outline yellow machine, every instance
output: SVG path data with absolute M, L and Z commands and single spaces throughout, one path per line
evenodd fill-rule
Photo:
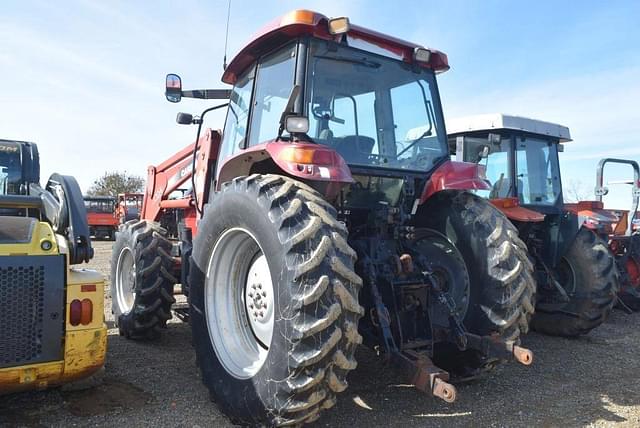
M 103 306 L 104 278 L 97 272 L 72 266 L 89 261 L 93 255 L 81 192 L 75 180 L 71 177 L 53 174 L 45 188 L 40 188 L 37 148 L 31 143 L 0 140 L 0 393 L 46 388 L 88 377 L 103 366 L 106 353 L 106 329 Z

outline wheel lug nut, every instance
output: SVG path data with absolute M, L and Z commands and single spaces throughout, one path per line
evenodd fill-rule
M 255 307 L 253 306 L 255 305 L 251 304 L 248 306 L 252 309 Z
M 258 284 L 258 288 L 261 289 L 262 288 L 261 284 Z
M 259 312 L 260 317 L 262 317 L 264 314 L 264 312 L 262 311 Z
M 264 290 L 262 293 L 263 298 L 264 297 L 266 297 L 266 293 Z

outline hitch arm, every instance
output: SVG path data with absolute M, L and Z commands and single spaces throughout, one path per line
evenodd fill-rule
M 513 341 L 504 341 L 496 336 L 480 336 L 468 333 L 467 334 L 468 342 L 470 347 L 478 350 L 489 357 L 494 357 L 508 360 L 512 359 L 526 366 L 533 364 L 533 352 L 526 348 L 519 346 Z
M 449 373 L 437 367 L 426 354 L 410 350 L 399 350 L 392 335 L 389 316 L 377 286 L 374 266 L 369 260 L 365 260 L 366 271 L 368 275 L 368 280 L 377 313 L 379 324 L 386 350 L 392 362 L 406 374 L 408 379 L 418 390 L 442 399 L 450 403 L 455 401 L 457 397 L 457 389 L 449 383 Z
M 449 377 L 449 373 L 441 369 L 434 365 L 430 358 L 423 354 L 409 350 L 402 352 L 396 352 L 392 354 L 392 361 L 404 371 L 411 383 L 419 390 L 439 398 L 449 403 L 456 401 L 457 397 L 457 389 L 452 384 L 448 383 Z

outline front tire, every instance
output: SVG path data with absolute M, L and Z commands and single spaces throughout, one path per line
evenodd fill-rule
M 121 335 L 131 339 L 155 339 L 159 337 L 168 320 L 172 318 L 171 307 L 175 300 L 173 296 L 173 286 L 179 281 L 172 275 L 174 261 L 170 255 L 172 244 L 166 237 L 166 231 L 157 223 L 144 220 L 138 221 L 133 220 L 123 225 L 117 235 L 113 248 L 111 266 L 111 284 L 112 310 Z
M 616 301 L 616 295 L 618 288 L 618 275 L 614 259 L 605 242 L 590 230 L 582 228 L 576 237 L 572 245 L 553 272 L 569 297 L 570 301 L 561 306 L 554 305 L 552 309 L 545 309 L 543 305 L 546 301 L 541 301 L 532 320 L 532 328 L 541 333 L 559 336 L 572 337 L 586 334 L 603 323 L 609 315 Z
M 358 291 L 362 282 L 352 269 L 357 254 L 346 244 L 346 227 L 335 219 L 336 212 L 319 194 L 304 184 L 282 176 L 257 174 L 227 182 L 205 210 L 194 244 L 189 280 L 191 301 L 190 312 L 197 359 L 204 382 L 218 406 L 235 423 L 254 426 L 298 425 L 316 420 L 322 410 L 332 407 L 336 401 L 336 394 L 347 388 L 346 375 L 357 366 L 353 353 L 362 340 L 356 329 L 364 310 L 358 303 Z

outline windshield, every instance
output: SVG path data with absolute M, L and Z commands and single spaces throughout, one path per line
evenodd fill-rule
M 534 138 L 516 137 L 516 166 L 517 180 L 516 185 L 519 199 L 522 204 L 543 205 L 555 205 L 560 194 L 561 188 L 557 150 L 557 146 L 548 141 Z
M 323 41 L 313 40 L 310 49 L 306 88 L 307 112 L 310 123 L 309 135 L 317 142 L 331 147 L 341 154 L 348 164 L 420 171 L 430 171 L 437 161 L 448 155 L 434 72 L 373 54 Z
M 112 213 L 114 208 L 113 209 L 114 201 L 112 200 L 94 199 L 90 199 L 84 201 L 87 212 L 96 213 Z
M 492 186 L 490 190 L 480 190 L 475 192 L 482 196 L 493 199 L 517 196 L 521 204 L 538 205 L 555 205 L 560 194 L 561 185 L 557 152 L 557 146 L 553 142 L 536 138 L 520 136 L 515 136 L 515 180 L 512 179 L 511 168 L 512 163 L 511 138 L 503 138 L 497 143 L 491 143 L 485 138 L 465 138 L 463 161 L 478 163 L 486 166 L 486 176 Z
M 140 196 L 127 196 L 124 200 L 124 202 L 121 201 L 120 204 L 125 206 L 128 208 L 141 208 L 142 204 L 142 197 Z
M 21 157 L 20 147 L 14 143 L 0 143 L 0 194 L 20 194 L 20 186 L 22 178 Z

